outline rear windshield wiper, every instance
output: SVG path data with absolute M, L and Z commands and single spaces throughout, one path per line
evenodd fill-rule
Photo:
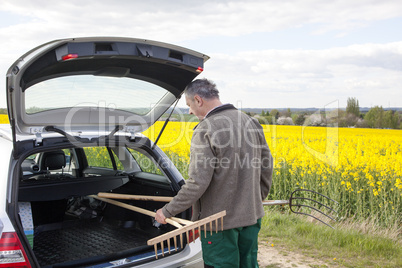
M 73 136 L 69 134 L 63 130 L 57 128 L 53 126 L 46 126 L 45 129 L 48 132 L 55 132 L 60 134 L 64 136 L 70 140 L 75 141 L 83 142 L 87 142 L 88 143 L 93 141 L 91 140 L 90 142 L 90 140 L 86 138 L 82 138 L 77 136 Z M 98 140 L 108 140 L 113 138 L 115 133 L 123 129 L 123 126 L 117 125 L 111 132 L 110 134 L 101 137 L 100 136 Z
M 67 138 L 68 140 L 73 141 L 82 142 L 86 143 L 90 142 L 89 139 L 85 138 L 82 138 L 77 136 L 73 136 L 64 131 L 53 126 L 47 126 L 43 129 L 48 132 L 55 132 L 60 134 Z

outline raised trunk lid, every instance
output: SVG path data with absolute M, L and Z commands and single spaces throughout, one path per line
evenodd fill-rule
M 158 42 L 138 39 L 109 37 L 95 37 L 58 40 L 47 43 L 28 52 L 15 62 L 7 71 L 7 91 L 8 111 L 15 143 L 30 136 L 37 139 L 45 132 L 45 127 L 52 126 L 72 135 L 90 133 L 109 133 L 118 126 L 131 132 L 142 132 L 155 122 L 183 92 L 187 84 L 193 80 L 203 69 L 203 65 L 208 56 L 180 47 Z

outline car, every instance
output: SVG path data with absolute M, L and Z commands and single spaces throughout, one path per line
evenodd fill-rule
M 186 182 L 175 165 L 153 141 L 141 134 L 163 115 L 178 101 L 186 87 L 203 69 L 208 56 L 182 47 L 155 41 L 120 37 L 83 37 L 55 40 L 34 48 L 18 59 L 7 71 L 7 105 L 10 124 L 0 126 L 0 267 L 203 267 L 201 244 L 195 235 L 191 234 L 180 245 L 160 248 L 155 254 L 154 247 L 147 244 L 148 240 L 175 229 L 168 225 L 159 225 L 152 217 L 96 199 L 98 192 L 123 194 L 174 197 Z M 154 211 L 164 206 L 164 202 L 134 200 L 119 200 L 127 204 Z M 176 216 L 188 220 L 191 216 L 191 208 Z

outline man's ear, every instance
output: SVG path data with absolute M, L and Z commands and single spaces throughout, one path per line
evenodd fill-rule
M 199 106 L 202 106 L 203 104 L 203 100 L 199 95 L 195 95 L 194 98 L 195 103 Z

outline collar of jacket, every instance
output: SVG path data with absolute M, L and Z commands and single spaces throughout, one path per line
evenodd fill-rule
M 234 109 L 238 109 L 233 106 L 235 105 L 229 104 L 225 104 L 220 106 L 219 106 L 211 110 L 204 119 L 201 120 L 200 123 L 204 120 L 210 117 L 211 116 L 226 110 Z M 198 124 L 192 129 L 194 130 L 196 129 L 199 124 Z

